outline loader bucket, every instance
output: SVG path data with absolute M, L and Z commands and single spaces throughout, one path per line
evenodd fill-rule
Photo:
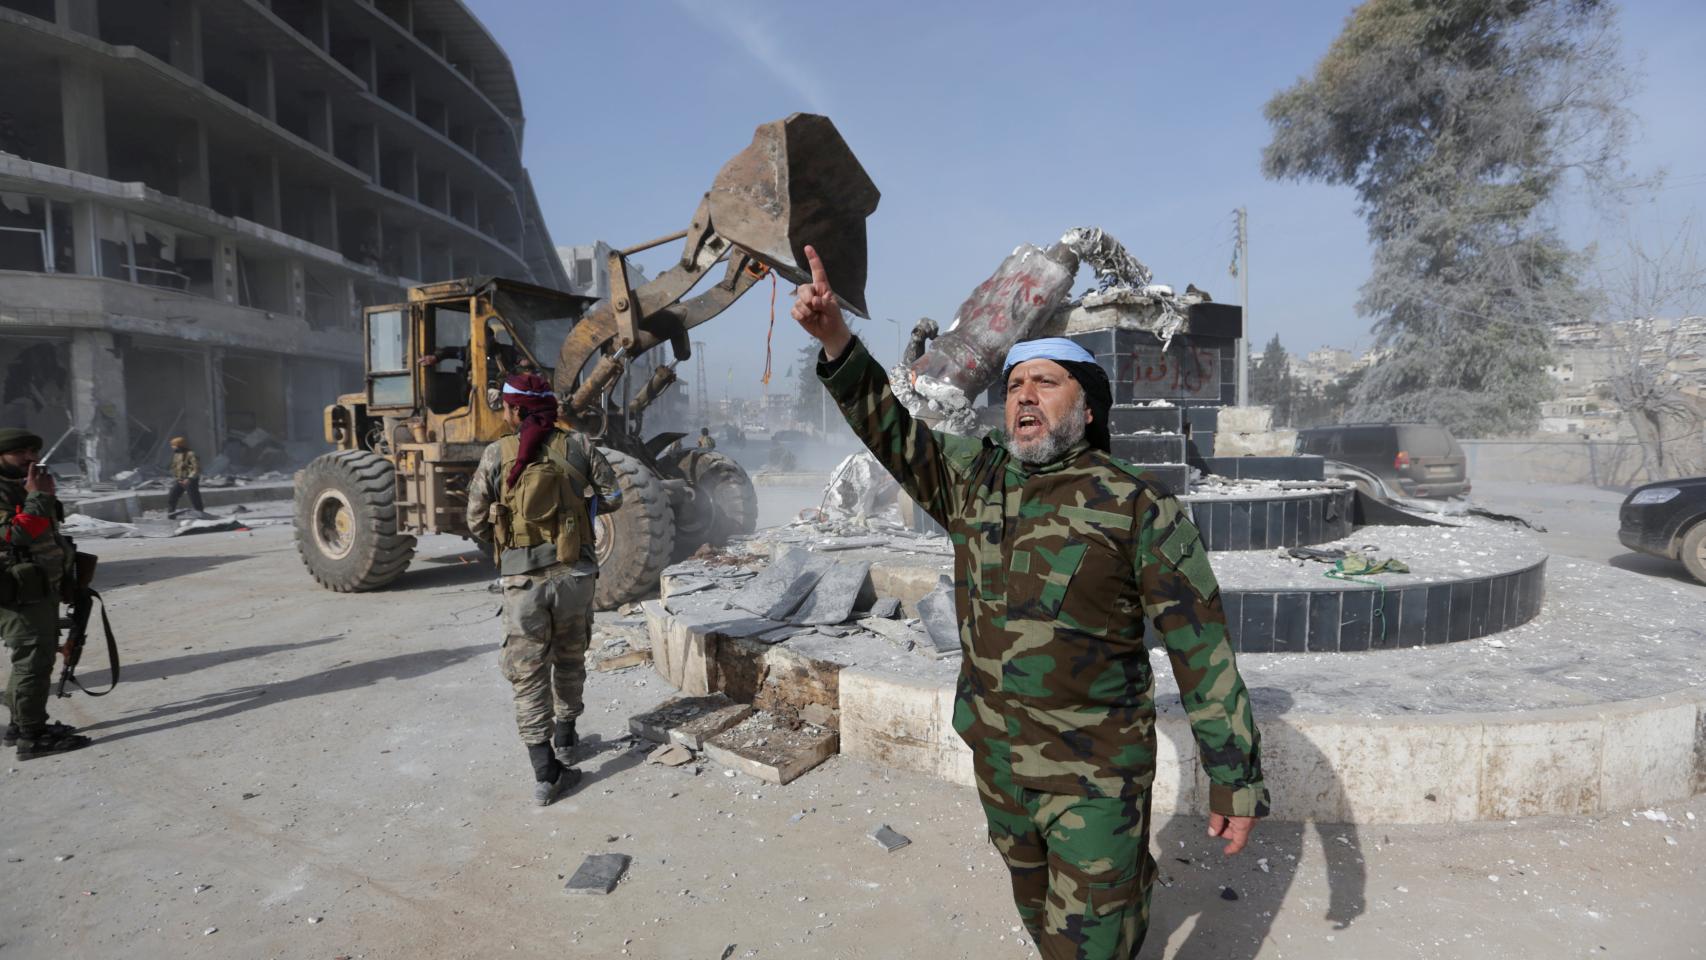
M 797 285 L 811 280 L 804 247 L 812 244 L 823 261 L 833 289 L 845 306 L 861 316 L 868 316 L 865 294 L 867 263 L 865 219 L 876 209 L 880 194 L 829 118 L 820 115 L 797 113 L 783 119 L 758 126 L 752 143 L 728 162 L 717 175 L 709 194 L 711 224 L 720 236 L 748 252 Z

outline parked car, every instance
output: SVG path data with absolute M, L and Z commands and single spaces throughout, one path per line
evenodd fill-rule
M 1465 452 L 1447 430 L 1441 426 L 1418 423 L 1354 423 L 1299 430 L 1294 451 L 1342 462 L 1380 476 L 1387 486 L 1407 497 L 1444 498 L 1470 493 Z
M 1637 488 L 1630 493 L 1620 508 L 1618 537 L 1622 544 L 1632 550 L 1681 562 L 1696 580 L 1706 584 L 1706 518 L 1706 476 L 1651 483 Z

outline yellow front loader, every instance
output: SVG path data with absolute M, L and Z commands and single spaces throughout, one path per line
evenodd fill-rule
M 553 380 L 567 420 L 593 436 L 619 476 L 624 507 L 595 519 L 600 572 L 596 604 L 606 609 L 651 593 L 667 563 L 755 528 L 757 513 L 752 481 L 736 462 L 720 453 L 678 448 L 679 433 L 643 434 L 644 409 L 675 380 L 674 364 L 664 364 L 629 398 L 612 396 L 633 359 L 668 342 L 677 364 L 691 355 L 688 331 L 718 315 L 772 270 L 797 283 L 810 279 L 802 248 L 810 243 L 823 255 L 844 306 L 863 317 L 866 262 L 864 221 L 877 206 L 878 192 L 831 122 L 822 116 L 799 114 L 758 127 L 752 144 L 723 167 L 684 231 L 611 254 L 611 298 L 596 304 L 584 297 L 497 277 L 457 280 L 412 288 L 405 303 L 366 309 L 366 390 L 341 397 L 325 411 L 325 434 L 335 450 L 314 460 L 298 474 L 295 493 L 296 545 L 313 578 L 339 592 L 378 590 L 406 571 L 421 533 L 469 534 L 465 518 L 467 484 L 484 448 L 505 433 L 497 391 L 507 373 L 530 366 Z M 628 256 L 676 240 L 684 246 L 676 264 L 639 288 L 629 288 Z M 702 292 L 687 296 L 721 267 L 721 275 Z

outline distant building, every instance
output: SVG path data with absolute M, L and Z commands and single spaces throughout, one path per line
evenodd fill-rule
M 232 436 L 263 430 L 280 441 L 318 444 L 322 405 L 362 383 L 361 306 L 401 300 L 404 286 L 466 275 L 500 274 L 559 288 L 567 285 L 521 161 L 523 116 L 516 81 L 505 53 L 460 1 L 425 0 L 0 0 L 0 364 L 6 420 L 53 439 L 75 426 L 78 458 L 94 477 L 161 454 L 170 435 L 186 434 L 208 462 Z

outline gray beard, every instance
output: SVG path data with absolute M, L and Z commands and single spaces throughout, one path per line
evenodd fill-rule
M 1009 436 L 1006 440 L 1006 446 L 1011 455 L 1022 462 L 1031 465 L 1039 465 L 1051 462 L 1084 438 L 1087 425 L 1087 405 L 1082 402 L 1062 420 L 1052 426 L 1044 437 L 1024 444 Z

